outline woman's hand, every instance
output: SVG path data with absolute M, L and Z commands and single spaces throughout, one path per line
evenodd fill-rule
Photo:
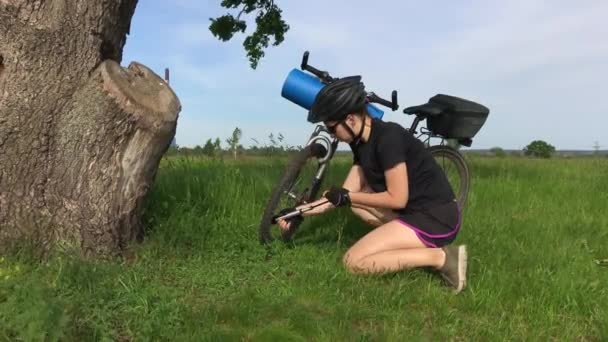
M 332 186 L 328 191 L 324 192 L 323 196 L 336 207 L 339 207 L 347 205 L 351 205 L 351 201 L 349 195 L 349 190 L 342 188 Z
M 286 231 L 290 228 L 292 223 L 294 222 L 297 224 L 301 223 L 303 219 L 301 215 L 296 216 L 285 219 L 277 219 L 277 223 L 280 228 L 282 231 Z M 293 208 L 283 209 L 279 214 L 280 216 L 284 215 L 295 210 L 297 210 Z

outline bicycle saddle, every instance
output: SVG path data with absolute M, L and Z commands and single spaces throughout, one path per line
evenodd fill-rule
M 438 115 L 443 111 L 443 109 L 437 105 L 430 103 L 426 103 L 426 104 L 415 106 L 408 107 L 403 110 L 403 113 L 408 114 L 421 114 L 425 116 L 430 117 Z

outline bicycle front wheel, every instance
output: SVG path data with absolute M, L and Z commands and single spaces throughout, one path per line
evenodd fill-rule
M 286 242 L 290 240 L 298 229 L 299 225 L 292 223 L 289 230 L 285 232 L 281 232 L 279 226 L 272 223 L 272 218 L 280 209 L 291 208 L 309 202 L 315 198 L 323 180 L 323 176 L 319 179 L 315 179 L 320 167 L 317 158 L 324 156 L 327 151 L 323 145 L 316 143 L 305 147 L 293 156 L 284 172 L 283 176 L 273 190 L 265 208 L 259 228 L 259 238 L 261 243 L 265 244 L 275 240 L 275 235 L 280 236 L 281 240 Z
M 457 201 L 461 210 L 465 207 L 467 201 L 470 184 L 470 174 L 468 166 L 462 155 L 458 151 L 451 147 L 443 145 L 429 147 L 429 151 L 437 163 L 442 169 L 448 180 L 451 186 Z

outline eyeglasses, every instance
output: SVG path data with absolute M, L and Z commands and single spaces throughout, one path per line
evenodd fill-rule
M 331 126 L 327 125 L 326 126 L 327 129 L 330 133 L 335 135 L 336 133 L 337 126 L 341 124 L 343 122 L 341 121 L 340 121 L 335 124 Z

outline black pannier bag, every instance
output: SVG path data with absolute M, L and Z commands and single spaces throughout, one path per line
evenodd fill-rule
M 441 113 L 433 116 L 427 117 L 427 127 L 432 133 L 437 134 L 449 139 L 457 139 L 469 146 L 471 140 L 484 124 L 489 114 L 489 109 L 481 104 L 468 100 L 452 96 L 442 94 L 438 94 L 429 99 L 429 103 L 437 107 L 441 108 Z

